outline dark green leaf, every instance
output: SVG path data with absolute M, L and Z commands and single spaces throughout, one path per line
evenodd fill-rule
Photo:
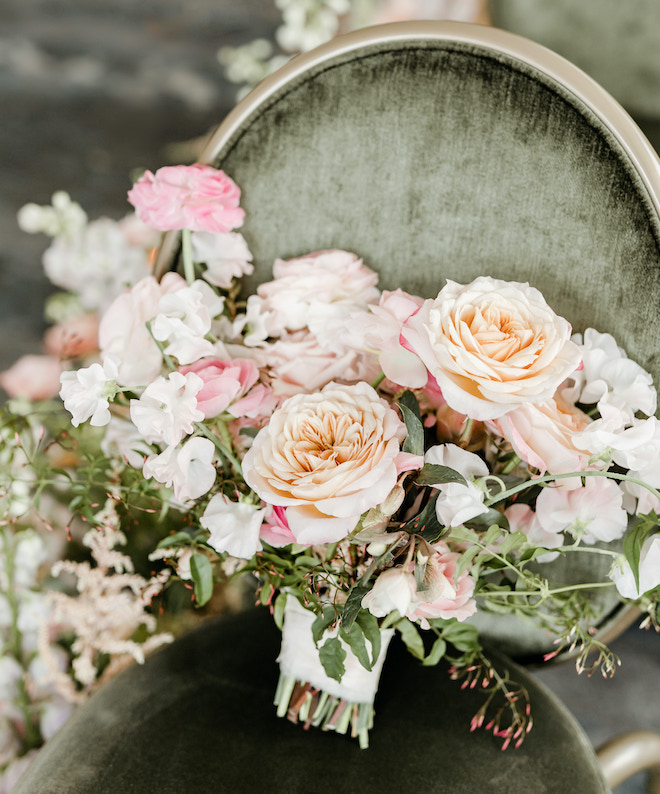
M 467 485 L 465 478 L 457 471 L 447 466 L 436 464 L 425 464 L 417 476 L 415 481 L 418 486 L 431 486 L 449 483 L 458 483 L 463 485 Z
M 328 605 L 323 609 L 323 612 L 317 616 L 312 625 L 312 633 L 315 644 L 319 642 L 328 627 L 335 621 L 336 617 L 335 609 L 332 606 Z
M 372 658 L 374 664 L 380 654 L 382 638 L 381 631 L 376 617 L 366 610 L 361 610 L 356 617 L 356 621 L 361 628 L 365 636 L 370 643 L 372 648 Z
M 405 390 L 402 394 L 398 401 L 398 404 L 405 407 L 414 414 L 417 419 L 421 422 L 421 414 L 418 401 L 413 392 L 409 390 Z
M 342 612 L 341 626 L 344 631 L 349 632 L 358 614 L 362 608 L 361 603 L 363 598 L 371 589 L 368 584 L 364 584 L 360 579 L 350 590 Z
M 205 555 L 199 554 L 192 554 L 190 561 L 190 566 L 191 574 L 194 584 L 194 589 L 197 606 L 201 606 L 207 603 L 212 596 L 214 587 L 212 566 L 209 560 Z
M 473 625 L 452 620 L 444 626 L 442 633 L 444 639 L 455 647 L 458 651 L 468 651 L 479 647 L 478 634 L 478 630 Z
M 188 533 L 181 531 L 163 538 L 158 544 L 156 548 L 169 548 L 184 543 L 190 543 L 191 537 Z
M 407 436 L 403 445 L 403 451 L 415 455 L 424 455 L 424 430 L 421 422 L 410 409 L 400 403 L 400 407 L 407 431 Z
M 258 428 L 249 427 L 245 427 L 240 429 L 239 434 L 247 437 L 254 438 L 257 434 L 259 432 Z
M 349 633 L 340 628 L 339 635 L 349 646 L 354 654 L 365 669 L 371 670 L 373 665 L 367 650 L 364 633 L 358 623 L 354 622 Z
M 411 534 L 416 534 L 423 538 L 430 544 L 437 542 L 446 532 L 446 527 L 439 522 L 437 516 L 435 506 L 437 500 L 438 494 L 434 493 L 420 513 L 407 521 L 400 529 Z
M 319 657 L 322 665 L 327 675 L 334 680 L 340 681 L 345 671 L 344 661 L 346 657 L 346 653 L 340 641 L 336 636 L 328 639 L 319 649 Z

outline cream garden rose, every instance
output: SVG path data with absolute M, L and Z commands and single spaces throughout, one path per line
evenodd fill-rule
M 356 525 L 362 513 L 382 502 L 396 485 L 398 469 L 409 456 L 399 450 L 407 431 L 396 411 L 365 382 L 345 387 L 331 382 L 320 393 L 296 395 L 285 401 L 273 415 L 268 425 L 259 432 L 243 461 L 244 479 L 266 504 L 285 507 L 288 524 L 297 542 L 309 545 L 337 541 L 345 537 Z
M 539 291 L 525 283 L 508 282 L 488 277 L 479 277 L 466 286 L 449 281 L 435 299 L 425 301 L 419 311 L 407 321 L 401 333 L 408 346 L 421 360 L 438 383 L 449 406 L 477 420 L 494 419 L 525 403 L 539 403 L 550 399 L 559 385 L 576 369 L 580 362 L 580 349 L 571 340 L 571 325 L 552 311 Z

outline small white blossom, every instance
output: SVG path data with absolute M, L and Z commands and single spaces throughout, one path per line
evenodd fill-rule
M 143 466 L 143 475 L 173 488 L 176 500 L 182 503 L 196 499 L 209 491 L 215 482 L 216 472 L 213 462 L 215 447 L 210 439 L 195 437 L 186 442 L 181 448 L 169 446 L 162 454 L 149 456 Z
M 211 533 L 207 543 L 219 553 L 225 552 L 234 557 L 245 559 L 249 559 L 262 548 L 259 538 L 259 534 L 265 511 L 251 504 L 231 501 L 221 494 L 216 494 L 210 501 L 200 521 L 201 525 Z
M 622 597 L 632 599 L 636 598 L 660 585 L 660 534 L 655 534 L 647 538 L 641 549 L 639 564 L 639 586 L 636 585 L 630 564 L 623 558 L 615 565 L 610 573 L 610 578 L 615 584 L 617 589 Z
M 32 234 L 40 232 L 52 237 L 63 235 L 72 235 L 83 229 L 87 222 L 87 216 L 81 206 L 72 200 L 66 191 L 58 191 L 52 195 L 52 206 L 43 206 L 32 203 L 25 204 L 17 214 L 18 225 L 21 230 Z
M 89 419 L 92 426 L 104 426 L 110 421 L 109 400 L 113 398 L 117 392 L 116 380 L 118 373 L 118 365 L 113 356 L 107 356 L 103 364 L 95 363 L 88 367 L 73 371 L 66 371 L 62 373 L 60 378 L 62 386 L 59 394 L 63 401 L 65 408 L 72 414 L 72 423 L 75 427 Z
M 224 289 L 231 289 L 233 280 L 252 273 L 255 267 L 251 264 L 252 255 L 243 236 L 237 232 L 230 232 L 222 234 L 215 234 L 207 232 L 192 232 L 191 237 L 194 262 L 205 262 L 207 269 L 203 275 L 208 282 Z
M 363 608 L 368 609 L 375 617 L 384 617 L 396 610 L 401 616 L 405 616 L 414 600 L 417 590 L 414 575 L 407 572 L 400 568 L 391 568 L 379 574 L 371 591 L 364 596 L 361 603 Z
M 155 340 L 169 343 L 165 349 L 166 354 L 176 357 L 180 364 L 189 364 L 213 353 L 213 344 L 204 337 L 211 331 L 212 319 L 220 314 L 224 307 L 224 299 L 220 297 L 203 281 L 197 280 L 191 286 L 163 295 L 158 304 L 158 313 L 152 323 L 151 329 Z
M 203 380 L 194 373 L 183 374 L 179 372 L 173 372 L 166 378 L 160 376 L 146 388 L 140 398 L 131 400 L 130 405 L 130 418 L 148 443 L 163 443 L 169 446 L 177 445 L 184 436 L 193 432 L 194 423 L 204 419 L 204 414 L 197 406 L 196 396 L 203 386 Z

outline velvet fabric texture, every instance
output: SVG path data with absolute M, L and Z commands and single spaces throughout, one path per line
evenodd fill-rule
M 306 70 L 257 107 L 216 155 L 214 164 L 226 170 L 242 187 L 246 221 L 242 230 L 255 256 L 255 274 L 246 280 L 247 292 L 272 276 L 272 261 L 331 247 L 355 252 L 380 274 L 380 287 L 434 297 L 448 278 L 465 284 L 480 275 L 530 283 L 541 290 L 552 307 L 581 331 L 588 327 L 613 334 L 620 345 L 660 383 L 660 261 L 658 213 L 636 168 L 610 128 L 564 85 L 520 59 L 478 44 L 431 38 L 370 43 Z M 476 618 L 481 628 L 507 653 L 531 660 L 552 648 L 551 637 L 515 619 L 488 615 Z M 554 582 L 603 580 L 609 568 L 608 558 L 553 563 Z M 593 593 L 597 624 L 602 625 L 618 611 L 617 593 L 603 590 Z
M 356 792 L 414 792 L 418 794 L 544 794 L 601 794 L 607 791 L 596 758 L 577 724 L 556 698 L 521 669 L 495 656 L 498 671 L 506 671 L 529 690 L 536 724 L 521 748 L 501 751 L 501 741 L 483 730 L 469 733 L 470 719 L 485 700 L 480 690 L 461 690 L 458 682 L 450 680 L 446 664 L 426 669 L 411 657 L 396 637 L 390 648 L 376 701 L 376 717 L 368 750 L 360 750 L 356 740 L 311 728 L 307 731 L 276 716 L 272 702 L 277 680 L 276 658 L 281 636 L 267 611 L 262 609 L 205 624 L 149 658 L 144 666 L 134 665 L 100 690 L 41 751 L 12 794 L 217 794 L 265 791 L 277 794 L 352 794 Z

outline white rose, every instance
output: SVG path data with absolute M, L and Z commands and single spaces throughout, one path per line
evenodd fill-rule
M 467 286 L 448 281 L 435 300 L 427 300 L 403 327 L 402 335 L 438 383 L 447 402 L 453 409 L 479 420 L 494 419 L 525 403 L 539 403 L 550 399 L 562 381 L 572 373 L 580 363 L 580 349 L 570 340 L 571 328 L 568 322 L 554 313 L 538 290 L 526 284 L 480 277 Z
M 291 530 L 298 543 L 313 544 L 340 541 L 355 527 L 362 513 L 384 501 L 396 484 L 400 444 L 406 436 L 405 426 L 394 409 L 378 396 L 377 392 L 364 382 L 348 387 L 330 383 L 320 392 L 309 395 L 302 394 L 291 397 L 273 414 L 268 425 L 259 432 L 242 462 L 245 481 L 267 504 L 287 507 L 287 519 Z

